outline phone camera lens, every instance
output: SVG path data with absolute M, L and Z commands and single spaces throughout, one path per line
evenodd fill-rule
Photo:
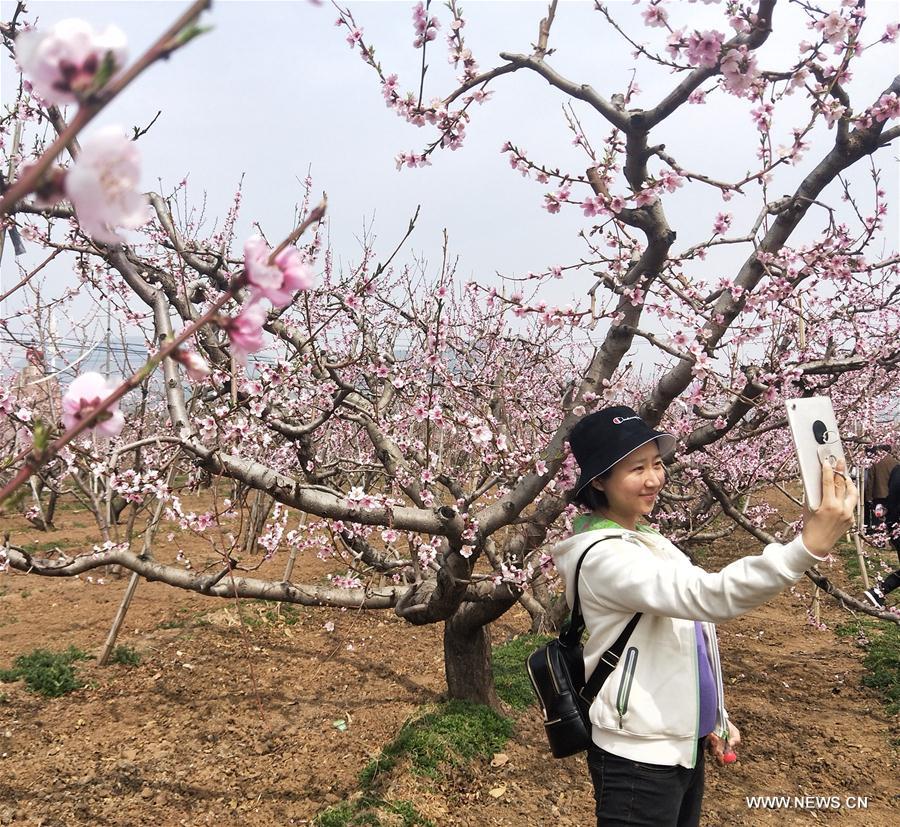
M 827 426 L 820 420 L 815 420 L 812 425 L 812 429 L 814 437 L 817 443 L 823 445 L 827 443 L 829 434 Z

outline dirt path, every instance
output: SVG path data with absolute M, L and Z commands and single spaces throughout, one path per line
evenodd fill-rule
M 357 773 L 421 704 L 437 699 L 444 686 L 439 627 L 413 628 L 388 613 L 365 615 L 321 609 L 285 608 L 280 619 L 269 606 L 244 604 L 241 624 L 236 605 L 142 582 L 120 640 L 143 654 L 139 667 L 80 665 L 90 685 L 62 698 L 45 700 L 26 692 L 21 683 L 0 685 L 0 824 L 58 827 L 81 825 L 307 825 L 317 812 L 354 792 Z M 704 825 L 834 824 L 880 827 L 899 822 L 900 802 L 896 794 L 896 751 L 889 746 L 889 722 L 878 700 L 860 685 L 862 656 L 850 641 L 805 625 L 806 586 L 720 628 L 730 712 L 745 737 L 741 761 L 728 769 L 709 768 Z M 536 711 L 521 715 L 503 767 L 477 764 L 473 778 L 450 777 L 438 784 L 409 777 L 398 779 L 393 791 L 439 825 L 591 825 L 592 793 L 583 758 L 550 759 Z M 97 651 L 127 581 L 48 580 L 10 573 L 0 576 L 0 667 L 9 667 L 14 656 L 41 647 L 58 650 L 71 645 Z M 526 617 L 517 611 L 495 625 L 495 643 L 527 629 Z M 747 807 L 746 796 L 789 795 L 792 807 L 768 810 Z M 793 796 L 820 796 L 827 800 L 804 810 L 794 805 Z M 823 620 L 830 625 L 843 619 L 838 609 L 825 602 Z M 847 809 L 846 796 L 868 796 L 866 809 Z

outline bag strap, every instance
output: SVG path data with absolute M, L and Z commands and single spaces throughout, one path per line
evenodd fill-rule
M 631 619 L 615 642 L 601 657 L 600 661 L 589 679 L 579 693 L 587 703 L 591 704 L 605 681 L 614 670 L 629 639 L 643 613 L 636 613 Z
M 622 539 L 619 535 L 599 539 L 588 546 L 582 553 L 577 563 L 575 571 L 573 604 L 568 625 L 559 636 L 566 646 L 573 646 L 580 643 L 585 628 L 585 624 L 580 605 L 579 590 L 579 583 L 581 567 L 588 553 L 596 546 L 605 541 L 612 539 Z
M 583 700 L 591 704 L 608 676 L 613 672 L 629 639 L 643 613 L 635 613 L 616 640 L 602 656 L 593 673 L 579 693 Z M 598 544 L 610 539 L 622 539 L 618 536 L 603 538 L 589 545 L 581 555 L 576 566 L 573 605 L 570 621 L 567 627 L 559 637 L 567 645 L 578 645 L 585 629 L 585 624 L 580 605 L 579 594 L 579 580 L 581 567 L 588 552 Z

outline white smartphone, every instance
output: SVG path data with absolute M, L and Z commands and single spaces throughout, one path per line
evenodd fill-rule
M 823 396 L 786 399 L 787 418 L 794 441 L 807 502 L 810 508 L 817 509 L 821 503 L 822 481 L 821 465 L 826 461 L 834 468 L 839 460 L 846 461 L 831 400 Z

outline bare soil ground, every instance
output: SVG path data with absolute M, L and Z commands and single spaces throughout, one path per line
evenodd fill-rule
M 440 627 L 414 628 L 387 612 L 366 614 L 294 607 L 279 614 L 263 604 L 226 602 L 142 581 L 119 641 L 142 654 L 139 667 L 78 665 L 89 685 L 58 699 L 45 699 L 27 692 L 21 682 L 0 686 L 0 824 L 57 827 L 80 825 L 308 825 L 317 813 L 353 794 L 359 771 L 421 705 L 439 699 L 444 686 Z M 889 742 L 898 721 L 887 717 L 879 700 L 860 684 L 863 654 L 850 641 L 805 624 L 812 586 L 804 581 L 791 593 L 720 628 L 730 713 L 744 734 L 740 762 L 728 768 L 708 767 L 704 825 L 863 825 L 877 827 L 898 823 L 897 751 Z M 438 782 L 401 773 L 388 794 L 407 800 L 437 825 L 592 825 L 592 791 L 583 757 L 554 761 L 547 750 L 537 710 L 514 714 L 517 732 L 504 750 L 509 760 L 499 768 L 479 760 L 468 773 L 450 773 Z M 128 579 L 89 583 L 86 578 L 54 580 L 10 572 L 0 576 L 0 667 L 9 667 L 14 657 L 39 647 L 60 650 L 73 645 L 96 654 L 103 641 Z M 4 518 L 15 542 L 78 541 L 93 536 L 87 513 L 61 512 L 56 533 L 27 532 L 21 520 Z M 747 795 L 821 796 L 820 806 L 761 809 L 747 807 Z M 527 614 L 514 610 L 494 626 L 494 643 L 528 630 Z M 716 569 L 735 556 L 735 539 L 714 550 L 704 565 Z M 822 618 L 829 626 L 846 619 L 846 614 L 826 598 Z M 321 577 L 322 562 L 302 562 L 294 580 Z M 847 796 L 868 797 L 866 808 L 849 809 Z M 277 577 L 284 565 L 278 559 L 268 573 Z

